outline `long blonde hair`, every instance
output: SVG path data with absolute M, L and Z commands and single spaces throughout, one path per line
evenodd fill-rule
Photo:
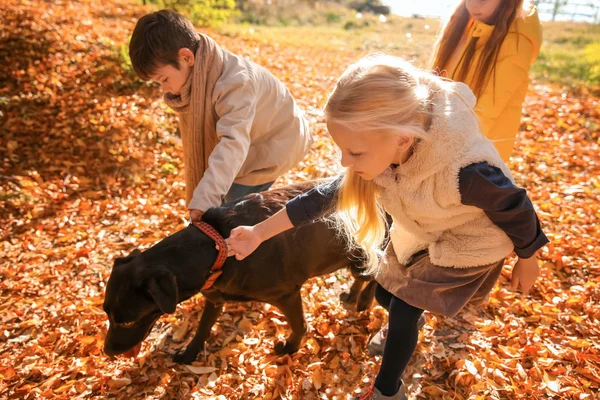
M 424 140 L 427 116 L 427 107 L 432 89 L 439 78 L 419 70 L 400 58 L 383 55 L 372 55 L 364 58 L 352 65 L 343 73 L 329 97 L 324 111 L 327 119 L 354 131 L 390 132 L 400 135 L 411 136 Z M 366 257 L 367 273 L 372 274 L 377 272 L 383 244 L 385 240 L 387 223 L 385 212 L 379 201 L 379 187 L 372 181 L 366 180 L 355 174 L 350 168 L 346 172 L 338 192 L 335 212 L 331 217 L 336 228 L 347 238 L 351 248 L 360 248 Z

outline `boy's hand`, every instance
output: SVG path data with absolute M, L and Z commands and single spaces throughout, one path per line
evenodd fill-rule
M 527 294 L 539 275 L 540 270 L 538 264 L 536 255 L 526 259 L 522 258 L 519 258 L 514 267 L 512 272 L 511 289 L 514 290 L 520 290 L 524 293 Z
M 193 209 L 191 209 L 190 212 L 190 219 L 193 221 L 200 221 L 202 216 L 204 213 L 204 211 Z

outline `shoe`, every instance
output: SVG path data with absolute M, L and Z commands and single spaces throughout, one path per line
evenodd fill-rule
M 409 400 L 406 393 L 404 384 L 401 385 L 398 392 L 392 396 L 386 396 L 381 393 L 377 388 L 375 388 L 373 384 L 366 392 L 359 396 L 352 397 L 352 400 Z
M 371 339 L 369 342 L 368 347 L 369 354 L 372 356 L 382 355 L 384 350 L 385 342 L 388 332 L 389 328 L 389 324 L 385 324 Z M 418 321 L 418 329 L 420 330 L 425 324 L 425 319 L 423 315 L 421 315 Z

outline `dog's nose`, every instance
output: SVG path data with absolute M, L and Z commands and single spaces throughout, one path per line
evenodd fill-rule
M 119 335 L 115 335 L 115 333 L 109 329 L 105 338 L 103 349 L 104 353 L 108 356 L 116 356 L 125 352 L 129 349 L 121 343 L 118 339 Z
M 113 357 L 119 354 L 120 353 L 116 351 L 111 347 L 105 343 L 103 350 L 106 355 L 112 357 Z

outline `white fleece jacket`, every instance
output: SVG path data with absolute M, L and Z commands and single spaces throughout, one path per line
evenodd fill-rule
M 417 144 L 411 157 L 395 169 L 388 169 L 374 180 L 382 188 L 381 201 L 385 209 L 393 218 L 391 230 L 391 241 L 399 262 L 406 265 L 414 253 L 428 248 L 431 262 L 436 265 L 447 267 L 471 267 L 491 264 L 504 258 L 513 251 L 513 243 L 501 229 L 492 223 L 481 209 L 461 204 L 458 176 L 460 169 L 473 163 L 484 162 L 500 168 L 507 177 L 514 180 L 493 144 L 480 133 L 476 116 L 473 111 L 476 100 L 470 89 L 462 83 L 443 82 L 441 90 L 433 97 L 433 120 L 426 137 Z

